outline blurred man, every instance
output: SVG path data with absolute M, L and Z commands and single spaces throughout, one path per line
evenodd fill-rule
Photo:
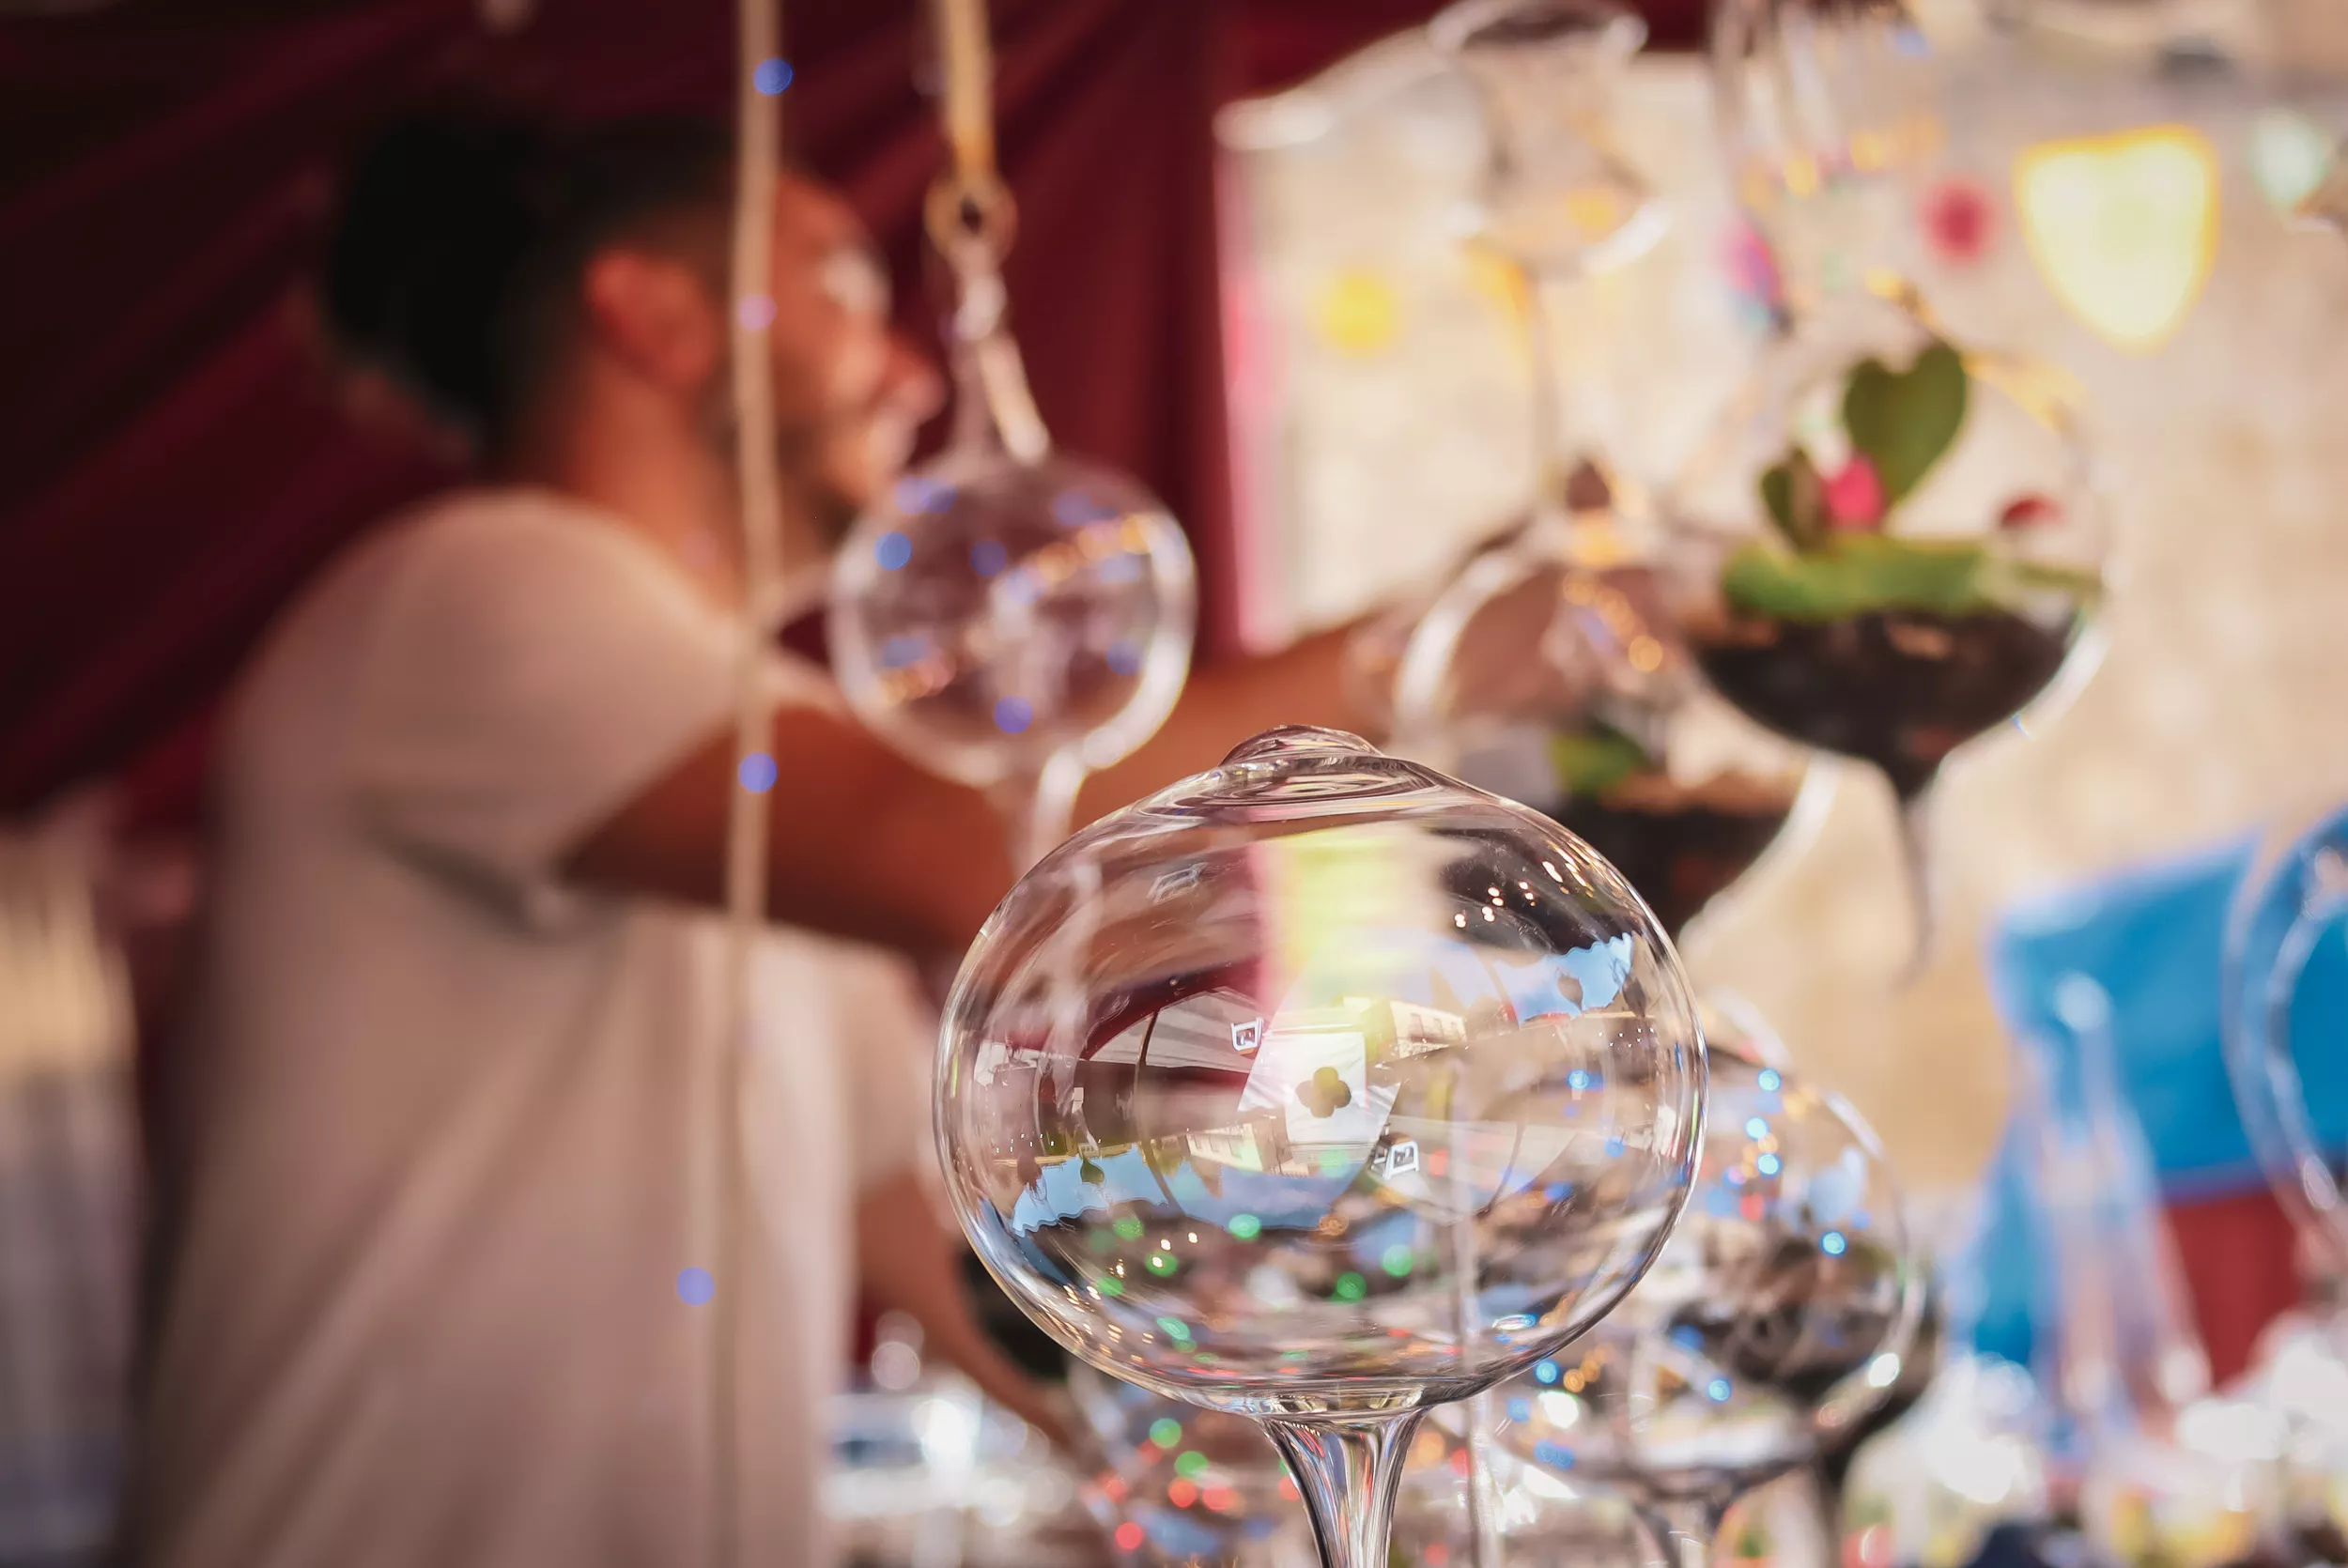
M 721 884 L 738 582 L 724 277 L 733 161 L 722 136 L 651 122 L 551 138 L 501 124 L 438 121 L 393 132 L 354 170 L 329 265 L 325 312 L 339 345 L 471 438 L 488 481 L 395 519 L 333 566 L 281 623 L 241 686 L 215 774 L 217 875 L 190 1061 L 164 1139 L 157 1302 L 130 1540 L 134 1560 L 165 1568 L 564 1568 L 696 1561 L 710 1532 L 712 1338 L 704 1299 L 716 1207 Z M 922 1317 L 934 1346 L 1037 1420 L 1044 1407 L 974 1329 L 953 1284 L 954 1247 L 925 1205 L 927 1041 L 902 957 L 957 953 L 1012 880 L 996 815 L 980 795 L 916 771 L 852 723 L 819 670 L 781 656 L 773 663 L 772 935 L 760 955 L 746 1088 L 753 1238 L 739 1258 L 739 1531 L 753 1563 L 820 1563 L 826 1400 L 842 1359 L 853 1244 L 869 1295 Z M 789 558 L 816 561 L 892 474 L 937 396 L 934 376 L 888 333 L 886 282 L 851 214 L 821 188 L 791 177 L 779 192 L 770 292 Z M 1339 720 L 1335 638 L 1241 671 L 1200 678 L 1157 739 L 1087 793 L 1092 810 L 1197 768 L 1271 722 Z

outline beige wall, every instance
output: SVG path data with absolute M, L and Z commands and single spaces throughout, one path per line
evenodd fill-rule
M 1908 928 L 1897 890 L 1888 794 L 1870 775 L 1846 769 L 1814 838 L 1769 867 L 1690 943 L 1699 974 L 1743 992 L 1780 1025 L 1798 1057 L 1874 1117 L 1912 1184 L 1965 1180 L 1985 1157 L 2005 1103 L 2005 1053 L 1977 958 L 1986 920 L 2006 899 L 2133 858 L 2205 842 L 2314 790 L 2348 788 L 2348 243 L 2288 229 L 2248 180 L 2245 151 L 2257 95 L 2223 79 L 2161 85 L 2145 71 L 1970 53 L 1957 59 L 1947 106 L 1952 159 L 1999 196 L 2007 230 L 1978 269 L 1924 273 L 1925 287 L 1960 336 L 2051 357 L 2079 378 L 2108 486 L 2118 544 L 2106 663 L 2074 705 L 2023 735 L 1994 734 L 1953 765 L 1941 807 L 1948 933 L 1937 962 L 1912 989 L 1894 987 Z M 1472 105 L 1440 77 L 1402 87 L 1308 142 L 1233 155 L 1235 196 L 1253 235 L 1260 323 L 1280 344 L 1283 377 L 1257 427 L 1250 500 L 1268 525 L 1282 579 L 1258 608 L 1264 625 L 1324 621 L 1424 574 L 1520 498 L 1525 463 L 1522 368 L 1500 307 L 1462 259 L 1457 239 L 1479 150 Z M 2064 315 L 2011 228 L 2011 155 L 2033 139 L 2180 119 L 2202 129 L 2223 164 L 2217 268 L 2202 299 L 2167 347 L 2146 358 L 2122 354 Z M 1603 282 L 1623 462 L 1652 482 L 1665 482 L 1710 420 L 1749 351 L 1717 267 L 1722 213 L 1703 80 L 1691 62 L 1645 61 L 1619 115 L 1630 154 L 1679 207 L 1675 235 L 1645 263 Z M 1284 126 L 1259 118 L 1238 129 L 1259 141 Z

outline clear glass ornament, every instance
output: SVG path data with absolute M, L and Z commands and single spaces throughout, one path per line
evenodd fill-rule
M 1897 280 L 1879 280 L 1884 292 L 1852 288 L 1795 317 L 1764 347 L 1753 378 L 1677 483 L 1666 507 L 1677 533 L 1670 560 L 1670 598 L 1680 631 L 1709 685 L 1748 716 L 1793 741 L 1872 764 L 1890 783 L 1901 813 L 1921 967 L 1934 937 L 1928 812 L 1932 789 L 1955 749 L 2030 711 L 2041 721 L 2090 674 L 2102 641 L 2092 634 L 2104 594 L 2104 520 L 2066 378 L 2035 361 L 1951 342 Z
M 1264 1421 L 1304 1491 L 1325 1560 L 1338 1568 L 1380 1568 L 1400 1464 L 1427 1407 L 1467 1396 L 1556 1351 L 1612 1307 L 1646 1268 L 1680 1210 L 1693 1169 L 1705 1070 L 1695 1007 L 1668 942 L 1619 875 L 1545 819 L 1328 730 L 1280 730 L 1250 741 L 1220 766 L 1088 827 L 1035 867 L 993 915 L 964 962 L 942 1023 L 938 1128 L 950 1197 L 980 1254 L 1016 1303 L 1081 1360 L 1155 1393 Z
M 2285 1423 L 2284 1509 L 2291 1534 L 2306 1552 L 2325 1561 L 2348 1560 L 2348 1212 L 2342 1198 L 2340 1158 L 2343 1109 L 2348 1106 L 2348 1062 L 2338 1047 L 2348 1008 L 2348 807 L 2330 804 L 2289 815 L 2258 837 L 2229 914 L 2222 971 L 2224 1045 L 2235 1101 L 2254 1153 L 2296 1232 L 2306 1301 L 2268 1330 L 2253 1357 L 2253 1386 Z
M 1753 1487 L 1811 1462 L 1822 1445 L 1861 1420 L 1897 1377 L 1917 1311 L 1916 1275 L 1889 1171 L 1875 1137 L 1854 1112 L 1731 1038 L 1712 1041 L 1707 1125 L 1695 1193 L 1657 1264 L 1617 1309 L 1580 1342 L 1500 1390 L 1498 1437 L 1510 1452 L 1573 1480 L 1614 1488 L 1632 1501 L 1684 1568 L 1705 1565 L 1727 1507 Z
M 996 794 L 1011 822 L 1015 862 L 1024 869 L 1063 838 L 1084 776 L 1120 760 L 1149 737 L 1171 711 L 1186 676 L 1196 621 L 1195 570 L 1183 533 L 1162 504 L 1128 475 L 1053 452 L 1006 324 L 997 240 L 982 227 L 958 232 L 933 216 L 962 283 L 962 302 L 953 324 L 958 420 L 948 450 L 898 481 L 886 501 L 856 523 L 832 573 L 830 626 L 834 669 L 850 704 L 869 726 L 923 767 Z

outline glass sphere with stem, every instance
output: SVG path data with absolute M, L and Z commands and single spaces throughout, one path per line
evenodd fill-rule
M 1429 32 L 1479 92 L 1491 143 L 1478 239 L 1520 275 L 1537 460 L 1528 515 L 1465 564 L 1417 618 L 1407 640 L 1387 638 L 1397 747 L 1547 812 L 1589 841 L 1630 878 L 1674 934 L 1715 894 L 1743 872 L 1785 825 L 1802 773 L 1802 758 L 1707 699 L 1661 607 L 1645 555 L 1655 543 L 1642 495 L 1597 454 L 1607 398 L 1596 377 L 1568 389 L 1554 352 L 1561 315 L 1588 276 L 1641 254 L 1662 230 L 1667 211 L 1613 146 L 1607 113 L 1613 84 L 1645 39 L 1637 16 L 1603 0 L 1469 0 L 1440 14 Z M 1604 324 L 1585 310 L 1571 325 L 1582 338 L 1602 338 Z
M 1899 807 L 1916 930 L 1916 966 L 1929 958 L 1934 930 L 1927 814 L 1932 790 L 1952 752 L 2033 707 L 2040 715 L 2091 672 L 2101 640 L 2091 634 L 2103 595 L 2104 523 L 2066 379 L 2035 361 L 1952 343 L 1904 284 L 1878 279 L 1883 291 L 1854 290 L 1805 315 L 1764 349 L 1752 382 L 1678 481 L 1667 508 L 1677 533 L 1668 581 L 1680 629 L 1709 684 L 1747 715 L 1793 741 L 1869 763 L 1888 780 Z
M 1084 829 L 1033 869 L 988 921 L 961 969 L 941 1026 L 938 1127 L 949 1195 L 978 1252 L 1015 1302 L 1081 1360 L 1158 1394 L 1263 1421 L 1303 1489 L 1325 1560 L 1340 1568 L 1380 1568 L 1400 1462 L 1428 1407 L 1471 1394 L 1554 1352 L 1604 1314 L 1645 1271 L 1679 1212 L 1694 1165 L 1705 1068 L 1695 1007 L 1668 942 L 1619 875 L 1545 819 L 1328 730 L 1283 730 L 1257 737 L 1221 765 Z
M 1196 618 L 1195 571 L 1185 537 L 1166 508 L 1128 475 L 1054 452 L 1005 321 L 1005 297 L 998 270 L 1008 197 L 996 192 L 969 223 L 933 202 L 931 228 L 957 272 L 963 298 L 953 324 L 957 423 L 946 452 L 904 476 L 853 529 L 835 563 L 829 606 L 833 666 L 848 702 L 870 727 L 920 765 L 994 794 L 1009 820 L 1014 863 L 1024 869 L 1065 836 L 1083 777 L 1127 756 L 1166 720 L 1186 679 Z
M 1915 1276 L 1892 1184 L 1877 1141 L 1856 1113 L 1727 1038 L 1711 1045 L 1711 1084 L 1702 1163 L 1689 1208 L 1655 1267 L 1607 1320 L 1565 1353 L 1543 1360 L 1499 1391 L 1501 1442 L 1524 1459 L 1625 1495 L 1685 1568 L 1707 1564 L 1722 1514 L 1745 1492 L 1812 1461 L 1823 1444 L 1861 1418 L 1896 1376 L 1916 1311 Z
M 2262 1337 L 2252 1373 L 2288 1425 L 2284 1470 L 2288 1527 L 2308 1551 L 2328 1561 L 2348 1556 L 2348 1203 L 2343 1202 L 2339 1152 L 2348 1127 L 2348 1062 L 2339 1049 L 2348 993 L 2348 806 L 2330 802 L 2287 814 L 2258 836 L 2229 912 L 2221 973 L 2224 1044 L 2230 1081 L 2251 1148 L 2297 1234 L 2305 1301 Z

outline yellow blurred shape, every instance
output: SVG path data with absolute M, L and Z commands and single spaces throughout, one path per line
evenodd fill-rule
M 1323 341 L 1340 352 L 1359 356 L 1379 353 L 1391 346 L 1399 330 L 1400 303 L 1397 290 L 1383 274 L 1370 268 L 1343 268 L 1331 275 L 1318 292 L 1313 310 L 1314 324 Z
M 2218 161 L 2203 134 L 2186 126 L 2160 126 L 2032 146 L 2017 155 L 2014 187 L 2031 259 L 2065 310 L 2109 342 L 2126 351 L 2148 354 L 2163 346 L 2186 317 L 2206 283 L 2217 252 Z

